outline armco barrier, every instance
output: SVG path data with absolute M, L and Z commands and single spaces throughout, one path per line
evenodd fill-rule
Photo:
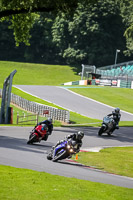
M 131 89 L 133 89 L 133 80 L 131 84 Z
M 87 85 L 88 84 L 88 80 L 78 80 L 80 81 L 75 81 L 63 83 L 63 85 Z
M 120 83 L 120 87 L 123 88 L 131 88 L 131 81 L 127 81 L 121 80 Z
M 95 79 L 92 79 L 91 83 L 92 85 L 99 84 L 100 82 L 100 81 L 97 83 Z
M 72 85 L 79 85 L 79 81 L 74 81 L 73 80 Z
M 53 107 L 48 106 L 33 102 L 25 99 L 21 97 L 11 93 L 11 102 L 16 105 L 22 108 L 27 111 L 34 113 L 39 113 L 39 115 L 41 115 L 45 116 L 50 117 L 54 120 L 57 120 L 62 121 L 68 123 L 69 123 L 69 120 L 70 116 L 69 111 L 55 108 Z M 44 110 L 45 111 L 48 110 L 48 114 L 45 114 Z M 0 88 L 0 95 L 2 94 L 2 90 Z

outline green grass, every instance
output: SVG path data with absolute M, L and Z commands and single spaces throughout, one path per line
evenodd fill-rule
M 86 124 L 88 126 L 98 126 L 97 122 L 101 122 L 101 120 L 93 119 L 83 116 L 82 116 L 79 114 L 72 112 L 70 112 L 70 119 L 71 123 L 76 124 Z M 41 99 L 28 94 L 14 87 L 12 87 L 12 93 L 16 94 L 27 100 L 39 103 L 50 106 L 60 109 L 64 109 L 63 108 L 51 103 L 45 101 Z M 14 109 L 14 115 L 15 113 L 14 120 L 15 122 L 16 120 L 16 115 L 18 111 L 18 108 L 14 108 L 16 107 L 12 108 Z M 20 111 L 20 113 L 22 113 L 25 111 Z M 55 125 L 56 127 L 57 125 L 56 126 L 57 122 L 57 120 Z
M 0 87 L 1 89 L 3 87 L 3 83 L 6 77 L 16 68 L 17 72 L 14 76 L 13 80 L 13 84 L 38 85 L 61 85 L 62 83 L 72 81 L 78 80 L 81 78 L 75 73 L 75 69 L 69 66 L 53 65 L 36 64 L 12 62 L 0 61 Z M 123 110 L 133 113 L 133 90 L 130 89 L 120 88 L 102 87 L 92 86 L 86 86 L 86 88 L 76 88 L 70 89 L 80 94 L 91 98 L 107 104 L 115 107 L 119 107 Z M 85 117 L 73 112 L 70 112 L 70 121 L 74 124 L 86 124 L 86 126 L 97 126 L 101 125 L 94 122 L 100 122 L 100 120 L 88 118 L 89 117 Z M 61 109 L 60 107 L 40 99 L 23 92 L 13 87 L 12 89 L 12 93 L 16 94 L 28 100 L 44 104 L 46 105 L 55 107 Z M 120 122 L 120 126 L 133 126 L 133 122 Z M 14 110 L 18 110 L 18 108 L 14 108 Z M 16 113 L 16 111 L 13 112 Z M 16 119 L 13 120 L 16 121 Z M 83 86 L 78 86 L 81 87 Z
M 133 121 L 120 121 L 119 124 L 120 127 L 133 127 Z
M 91 86 L 93 87 L 79 88 L 75 88 L 69 89 L 77 93 L 82 95 L 93 99 L 106 104 L 114 107 L 118 107 L 123 110 L 128 112 L 133 113 L 133 91 L 132 89 L 122 88 L 107 87 L 103 87 L 95 88 L 95 86 Z
M 11 103 L 11 107 L 13 107 L 13 125 L 18 126 L 35 126 L 37 124 L 35 119 L 37 118 L 35 116 L 31 116 L 27 117 L 29 115 L 33 115 L 33 113 L 30 113 L 13 105 Z M 33 121 L 24 122 L 17 124 L 17 115 L 19 112 L 19 116 L 24 116 L 25 114 L 25 118 L 21 118 L 21 121 L 31 120 L 35 120 Z M 53 123 L 54 127 L 58 127 L 61 126 L 62 123 L 60 121 L 54 120 Z M 38 122 L 43 121 L 46 119 L 47 119 L 47 117 L 39 116 L 38 118 Z
M 96 127 L 100 125 L 98 122 L 101 122 L 101 120 L 92 119 L 87 117 L 82 116 L 79 114 L 72 112 L 70 112 L 70 122 L 71 124 L 66 125 L 66 124 L 56 120 L 53 123 L 54 127 L 65 126 L 76 125 L 83 124 L 84 127 L 84 123 L 87 126 L 91 126 Z M 18 126 L 33 126 L 37 123 L 34 121 L 25 122 L 18 124 L 17 123 L 17 114 L 19 114 L 21 116 L 26 116 L 34 113 L 30 113 L 12 104 L 9 106 L 13 107 L 13 125 Z M 56 107 L 59 109 L 63 109 L 53 104 L 48 103 L 40 99 L 27 94 L 27 96 L 26 97 L 26 93 L 22 92 L 22 93 L 21 97 L 26 98 L 28 100 L 40 103 L 46 105 Z M 37 120 L 42 121 L 44 120 L 48 117 L 39 116 L 39 119 Z M 35 117 L 28 117 L 28 119 L 35 119 Z M 1 100 L 0 98 L 0 102 L 1 104 Z M 26 120 L 25 118 L 24 120 Z M 20 96 L 20 93 L 19 94 Z
M 65 82 L 77 80 L 81 79 L 80 78 L 76 73 L 74 67 L 59 65 L 52 65 L 40 64 L 28 63 L 10 62 L 4 61 L 0 61 L 0 88 L 2 88 L 2 86 L 6 77 L 14 70 L 16 69 L 17 71 L 13 79 L 13 84 L 28 85 L 59 85 Z
M 79 124 L 83 124 L 83 126 L 100 126 L 101 124 L 97 122 L 101 122 L 101 120 L 93 119 L 89 118 L 73 112 L 70 112 L 70 120 L 73 125 L 75 124 L 75 125 Z M 52 104 L 43 100 L 28 94 L 14 87 L 13 86 L 12 91 L 13 93 L 18 95 L 28 100 L 36 102 L 50 106 L 57 107 L 55 108 L 61 109 L 63 109 L 62 108 L 54 104 Z M 110 91 L 112 91 L 112 89 L 116 89 L 121 90 L 121 88 L 114 88 L 108 87 L 108 91 L 106 87 L 98 88 L 98 89 L 94 87 L 92 86 L 86 86 L 86 88 L 78 89 L 76 88 L 72 90 L 78 90 L 79 94 L 83 89 L 83 91 L 82 95 L 86 96 L 89 97 L 90 92 L 92 96 L 92 92 L 95 93 L 95 97 L 97 92 L 97 100 L 99 95 L 100 97 L 100 93 L 99 93 L 101 90 L 105 92 L 106 93 L 107 91 L 110 95 Z M 118 125 L 123 126 L 133 126 L 133 121 L 123 121 Z M 117 93 L 115 93 L 116 97 L 115 99 L 114 97 L 110 103 L 114 103 L 119 97 L 117 97 Z M 127 96 L 128 101 L 128 105 L 132 105 L 131 101 Z M 132 90 L 127 89 L 125 89 L 129 91 L 127 92 L 132 94 Z M 95 89 L 99 90 L 97 91 L 99 92 L 95 91 Z M 88 96 L 86 94 L 86 90 L 88 95 Z M 125 102 L 123 105 L 124 106 Z M 129 96 L 131 96 L 130 94 Z
M 106 184 L 103 184 L 71 178 L 62 177 L 41 172 L 36 172 L 31 170 L 21 169 L 5 166 L 0 166 L 0 199 L 7 200 L 31 200 L 45 199 L 54 200 L 64 199 L 67 200 L 106 200 L 104 199 L 112 200 L 130 200 L 133 196 L 133 189 L 118 187 Z M 75 74 L 74 69 L 68 66 L 59 66 L 34 64 L 0 61 L 0 88 L 2 88 L 5 79 L 15 68 L 18 72 L 14 75 L 13 84 L 38 85 L 60 85 L 65 82 L 78 80 L 81 78 Z M 113 148 L 111 149 L 105 149 L 98 153 L 79 153 L 78 161 L 86 164 L 87 165 L 94 165 L 101 169 L 108 170 L 111 168 L 112 172 L 133 177 L 132 172 L 133 167 L 132 162 L 132 157 L 133 150 L 127 148 L 126 150 L 122 149 Z M 114 88 L 106 87 L 100 88 L 90 87 L 90 86 L 86 89 L 74 89 L 72 90 L 86 96 L 97 100 L 115 107 L 119 107 L 122 109 L 133 113 L 133 90 L 129 89 Z M 92 123 L 91 126 L 98 126 L 98 124 L 92 124 L 101 120 L 90 119 L 76 113 L 70 112 L 70 120 L 75 124 L 79 124 Z M 28 100 L 33 101 L 51 106 L 58 107 L 58 106 L 51 104 L 33 96 L 27 94 L 12 87 L 12 92 Z M 14 106 L 14 120 L 16 123 L 16 116 L 18 111 L 22 114 L 26 112 Z M 133 122 L 120 122 L 121 126 L 128 125 L 133 126 Z M 55 122 L 54 126 L 61 126 L 60 122 Z
M 24 92 L 17 88 L 13 87 L 12 88 L 12 93 L 22 97 L 23 98 L 28 100 L 31 101 L 35 102 L 49 106 L 51 106 L 59 109 L 63 109 L 63 108 L 56 105 L 48 102 L 44 100 L 37 97 L 31 95 L 25 92 Z
M 72 125 L 79 126 L 77 125 L 84 126 L 91 126 L 95 127 L 100 126 L 102 121 L 97 119 L 92 119 L 81 115 L 73 112 L 70 112 L 70 120 L 71 124 L 68 126 Z
M 133 190 L 131 189 L 116 186 L 105 184 L 98 183 L 71 178 L 61 177 L 56 175 L 52 175 L 44 172 L 38 172 L 30 170 L 22 169 L 15 168 L 7 166 L 2 166 L 1 164 L 0 169 L 0 199 L 3 200 L 45 200 L 58 200 L 62 199 L 67 200 L 119 200 L 132 200 L 133 194 Z
M 78 158 L 78 162 L 84 164 L 88 166 L 94 166 L 97 168 L 108 172 L 117 174 L 125 176 L 133 177 L 133 147 L 115 147 L 113 148 L 109 148 L 103 149 L 99 152 L 80 152 Z
M 15 84 L 36 85 L 60 85 L 65 82 L 77 80 L 79 80 L 79 76 L 75 74 L 75 69 L 69 66 L 51 65 L 36 64 L 12 62 L 0 61 L 0 88 L 3 88 L 3 84 L 6 77 L 15 69 L 17 70 L 16 74 L 14 75 L 13 82 L 14 86 Z M 32 101 L 44 104 L 50 106 L 55 107 L 59 109 L 64 109 L 60 107 L 33 96 L 21 91 L 16 88 L 12 87 L 12 93 L 16 94 L 30 101 Z M 70 112 L 70 120 L 77 124 L 81 123 L 84 119 L 84 123 L 88 123 L 92 122 L 99 121 L 100 120 L 94 120 L 86 117 L 82 117 L 81 115 L 74 113 Z M 13 105 L 14 113 L 14 122 L 16 126 L 16 120 L 17 112 L 19 112 L 23 114 L 23 112 L 27 113 L 26 111 L 22 111 L 22 110 L 14 106 Z M 59 125 L 60 126 L 62 124 L 56 121 L 55 126 Z M 91 125 L 94 126 L 94 125 L 95 124 Z M 33 124 L 32 122 L 31 125 Z

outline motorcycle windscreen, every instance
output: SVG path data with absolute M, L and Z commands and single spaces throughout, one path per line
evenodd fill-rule
M 66 146 L 67 142 L 66 140 L 65 142 L 63 142 L 57 146 L 55 150 L 54 155 L 55 156 L 57 152 L 61 152 L 60 153 L 64 151 L 64 147 Z
M 103 122 L 107 124 L 108 123 L 111 121 L 112 121 L 112 119 L 108 117 L 104 117 Z

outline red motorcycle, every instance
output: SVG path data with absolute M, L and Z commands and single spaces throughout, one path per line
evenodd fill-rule
M 29 141 L 28 139 L 27 144 L 33 144 L 35 142 L 40 142 L 41 140 L 45 140 L 45 142 L 48 138 L 48 129 L 47 125 L 39 125 L 35 127 L 32 131 L 29 137 Z

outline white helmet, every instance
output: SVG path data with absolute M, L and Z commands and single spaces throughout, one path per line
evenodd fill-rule
M 52 120 L 49 116 L 48 120 L 51 124 L 52 122 Z
M 82 131 L 78 131 L 77 135 L 77 139 L 80 140 L 84 137 L 84 133 Z

